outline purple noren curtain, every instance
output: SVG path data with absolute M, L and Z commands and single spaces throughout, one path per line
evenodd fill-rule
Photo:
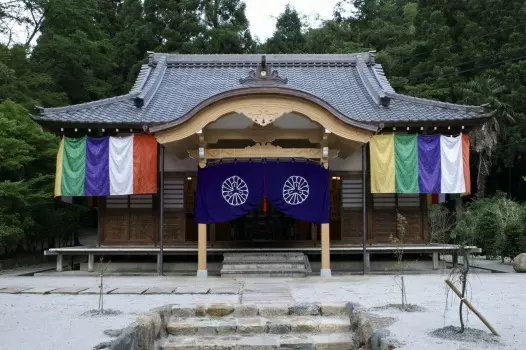
M 272 205 L 282 212 L 296 219 L 312 223 L 320 224 L 329 222 L 329 205 L 330 201 L 329 186 L 329 175 L 328 170 L 319 165 L 306 162 L 267 162 L 266 175 L 266 189 L 267 195 Z
M 244 162 L 242 163 L 222 163 L 198 169 L 196 209 L 196 219 L 197 223 L 204 224 L 227 222 L 242 216 L 254 209 L 261 203 L 263 197 L 264 185 L 264 163 Z
M 441 193 L 441 174 L 440 135 L 429 135 L 427 136 L 418 136 L 418 162 L 419 184 L 419 193 Z

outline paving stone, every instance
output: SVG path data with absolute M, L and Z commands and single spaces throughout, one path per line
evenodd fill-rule
M 197 305 L 196 308 L 195 312 L 195 316 L 199 317 L 203 317 L 206 316 L 206 306 L 204 305 Z
M 148 295 L 169 294 L 171 294 L 175 289 L 175 287 L 154 287 L 146 290 L 143 294 Z
M 233 315 L 235 317 L 254 317 L 258 315 L 258 309 L 257 305 L 236 305 L 235 308 Z
M 192 337 L 177 337 L 177 340 L 173 341 L 172 340 L 168 338 L 165 342 L 161 344 L 161 349 L 164 350 L 199 350 L 199 345 L 197 345 L 197 343 L 196 338 Z
M 247 337 L 242 339 L 238 341 L 235 347 L 235 350 L 273 350 L 279 348 L 279 340 L 276 338 L 265 336 L 255 336 L 253 337 Z
M 213 317 L 223 317 L 232 314 L 234 311 L 234 306 L 231 304 L 212 304 L 207 307 L 207 314 Z
M 230 319 L 232 320 L 224 320 L 219 323 L 216 327 L 217 334 L 222 335 L 230 335 L 235 333 L 237 329 L 237 325 L 235 319 Z
M 353 335 L 350 333 L 346 333 L 344 334 L 317 334 L 311 335 L 316 350 L 348 350 L 354 348 L 354 344 Z
M 126 287 L 124 288 L 118 288 L 110 292 L 107 293 L 110 294 L 134 294 L 138 295 L 143 293 L 148 289 L 144 287 Z
M 0 289 L 0 294 L 17 294 L 29 289 L 31 288 L 29 287 L 1 287 L 4 289 Z
M 320 306 L 314 303 L 299 303 L 289 307 L 289 313 L 290 315 L 301 316 L 315 316 L 320 315 Z
M 211 294 L 239 294 L 240 288 L 241 287 L 237 286 L 233 285 L 235 286 L 226 286 L 211 288 L 209 292 Z
M 92 287 L 79 292 L 80 295 L 88 295 L 99 294 L 100 292 L 100 288 L 96 287 Z M 116 288 L 109 288 L 103 290 L 104 294 L 108 294 L 115 290 Z
M 318 324 L 318 328 L 320 332 L 329 333 L 339 333 L 350 332 L 350 323 L 349 318 L 319 318 Z
M 267 319 L 260 317 L 246 317 L 237 319 L 237 334 L 250 334 L 265 333 L 266 329 Z
M 293 349 L 310 350 L 314 350 L 315 346 L 310 336 L 306 335 L 285 335 L 280 337 L 280 349 Z
M 291 321 L 284 318 L 282 319 L 273 319 L 267 322 L 267 332 L 271 334 L 287 334 L 291 332 L 291 326 L 290 322 Z
M 259 315 L 265 317 L 269 317 L 284 316 L 288 315 L 289 311 L 289 307 L 285 305 L 279 305 L 275 304 L 277 305 L 263 305 L 259 306 Z
M 322 316 L 339 316 L 348 315 L 348 310 L 346 304 L 347 303 L 321 303 L 320 306 L 320 311 Z
M 177 294 L 207 294 L 210 288 L 205 286 L 183 286 L 176 288 L 176 289 L 174 293 Z
M 83 291 L 88 289 L 88 287 L 73 287 L 71 288 L 62 288 L 56 289 L 50 292 L 50 294 L 65 294 L 74 295 L 78 294 Z
M 216 330 L 219 324 L 219 322 L 213 320 L 207 319 L 203 320 L 200 320 L 196 321 L 197 327 L 198 327 L 197 332 L 198 335 L 213 336 L 217 334 Z
M 180 320 L 182 321 L 173 321 L 169 322 L 167 326 L 167 330 L 169 334 L 174 335 L 184 336 L 195 335 L 198 331 L 197 323 L 184 321 Z
M 301 333 L 313 333 L 318 331 L 318 324 L 313 317 L 301 316 L 297 316 L 299 317 L 294 317 L 290 319 L 290 323 L 292 332 Z
M 196 308 L 192 307 L 176 305 L 175 304 L 172 308 L 172 316 L 174 317 L 178 317 L 182 318 L 186 317 L 203 316 L 205 315 L 197 315 L 196 312 Z
M 26 290 L 25 290 L 21 293 L 26 294 L 49 294 L 50 292 L 55 290 L 57 288 L 52 288 L 46 287 L 48 288 L 40 287 L 36 287 L 38 288 L 33 288 Z

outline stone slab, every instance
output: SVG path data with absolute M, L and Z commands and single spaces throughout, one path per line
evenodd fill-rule
M 239 294 L 240 288 L 239 286 L 223 286 L 219 287 L 214 287 L 210 289 L 209 293 L 212 294 Z
M 4 289 L 0 289 L 0 294 L 17 294 L 29 289 L 31 288 L 29 287 L 1 287 Z
M 235 317 L 253 317 L 257 316 L 259 311 L 257 305 L 236 305 L 235 308 L 233 315 Z
M 269 317 L 284 316 L 288 315 L 289 309 L 287 305 L 280 305 L 278 304 L 274 305 L 270 305 L 266 304 L 268 305 L 261 305 L 259 308 L 259 315 L 263 317 Z
M 21 293 L 26 294 L 48 294 L 53 291 L 57 289 L 58 288 L 49 287 L 43 288 L 45 287 L 35 287 L 37 288 L 32 288 L 24 291 Z
M 243 317 L 236 320 L 237 324 L 237 328 L 236 332 L 239 334 L 256 334 L 265 333 L 267 321 L 267 319 L 260 317 Z
M 79 294 L 82 295 L 90 295 L 99 294 L 100 292 L 100 288 L 96 287 L 93 287 L 89 288 L 80 292 Z M 107 288 L 103 290 L 104 294 L 106 294 L 110 293 L 116 289 L 117 288 Z
M 125 287 L 123 288 L 119 288 L 115 289 L 110 292 L 107 293 L 109 294 L 134 294 L 138 295 L 143 293 L 148 289 L 145 287 Z
M 193 285 L 195 286 L 182 286 L 177 288 L 174 292 L 176 294 L 207 294 L 210 289 L 209 287 L 205 286 L 199 286 Z
M 63 294 L 74 295 L 78 294 L 83 291 L 88 289 L 88 287 L 72 287 L 70 288 L 59 288 L 54 290 L 49 293 L 52 294 Z
M 172 294 L 176 288 L 175 286 L 173 287 L 154 287 L 150 288 L 143 293 L 145 295 L 149 295 L 168 294 Z
M 321 303 L 320 306 L 320 310 L 322 315 L 325 316 L 339 316 L 348 315 L 347 303 L 343 302 L 339 303 Z

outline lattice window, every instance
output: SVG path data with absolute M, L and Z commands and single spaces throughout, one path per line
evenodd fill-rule
M 177 179 L 169 178 L 164 180 L 164 209 L 184 209 L 184 179 Z
M 373 194 L 373 206 L 375 209 L 394 208 L 396 207 L 396 199 L 395 194 Z
M 363 200 L 363 192 L 362 179 L 342 179 L 342 204 L 343 208 L 362 208 Z
M 420 199 L 419 194 L 373 194 L 373 202 L 374 208 L 395 208 L 397 203 L 399 208 L 416 208 L 420 207 Z
M 129 196 L 125 195 L 120 195 L 122 196 L 110 196 L 106 197 L 106 207 L 110 209 L 127 209 L 129 206 Z
M 110 196 L 106 197 L 106 208 L 111 209 L 130 209 L 128 208 L 137 209 L 153 209 L 153 196 L 148 194 L 149 195 L 128 195 Z
M 398 194 L 398 207 L 420 207 L 420 198 L 419 194 Z
M 130 198 L 130 208 L 134 208 L 149 209 L 153 208 L 153 196 L 151 195 L 131 195 Z

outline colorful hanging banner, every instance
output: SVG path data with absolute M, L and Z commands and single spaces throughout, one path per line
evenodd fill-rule
M 424 135 L 391 135 L 375 135 L 370 142 L 371 188 L 371 193 L 470 193 L 471 189 L 469 162 L 469 136 L 462 134 L 458 136 Z
M 157 192 L 157 170 L 158 152 L 156 139 L 150 135 L 135 135 L 127 137 L 75 138 L 62 138 L 57 155 L 55 186 L 55 197 L 62 196 L 104 196 L 115 195 L 148 194 Z

